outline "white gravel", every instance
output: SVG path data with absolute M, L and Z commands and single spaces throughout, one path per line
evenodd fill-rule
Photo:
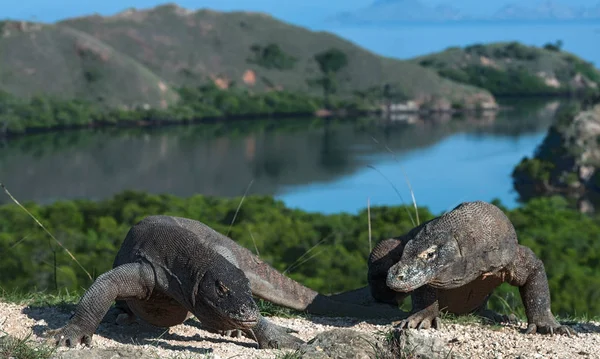
M 468 358 L 600 358 L 600 322 L 581 323 L 571 326 L 575 333 L 572 337 L 522 334 L 516 326 L 492 327 L 475 324 L 454 324 L 445 322 L 442 330 L 420 330 L 425 335 L 440 338 L 456 353 Z M 138 348 L 148 352 L 148 357 L 173 358 L 275 358 L 282 350 L 257 350 L 252 340 L 244 338 L 228 338 L 202 330 L 196 325 L 183 324 L 171 328 L 167 331 L 141 323 L 136 323 L 125 326 L 114 325 L 112 320 L 104 319 L 93 338 L 94 347 L 121 347 L 126 346 Z M 48 329 L 53 329 L 66 324 L 71 313 L 54 308 L 31 308 L 26 306 L 0 302 L 0 336 L 7 334 L 22 338 L 33 332 L 32 338 L 40 342 L 44 340 L 42 333 Z M 322 331 L 341 327 L 353 329 L 370 334 L 390 329 L 391 325 L 383 321 L 375 325 L 349 318 L 320 318 L 314 317 L 310 320 L 299 318 L 282 318 L 270 317 L 273 322 L 300 331 L 296 335 L 305 340 L 309 340 Z M 87 350 L 79 347 L 71 350 Z

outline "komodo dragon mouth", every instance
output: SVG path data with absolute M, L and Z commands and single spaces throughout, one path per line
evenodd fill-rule
M 200 321 L 206 323 L 210 323 L 222 330 L 251 328 L 258 324 L 260 314 L 257 305 L 251 306 L 244 305 L 239 307 L 234 311 L 223 310 L 219 305 L 209 299 L 205 298 L 205 303 L 207 308 L 203 308 L 201 317 L 199 317 Z

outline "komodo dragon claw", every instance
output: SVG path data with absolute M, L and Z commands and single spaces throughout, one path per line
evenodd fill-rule
M 243 330 L 239 329 L 234 329 L 232 330 L 215 330 L 214 332 L 223 336 L 234 338 L 241 338 L 244 334 Z M 270 326 L 275 327 L 279 330 L 283 331 L 286 333 L 299 333 L 299 331 L 291 328 L 281 326 L 271 323 Z M 210 327 L 205 329 L 211 331 Z M 252 339 L 254 339 L 253 336 Z
M 409 329 L 413 328 L 420 329 L 428 329 L 433 328 L 438 330 L 442 328 L 441 320 L 440 317 L 436 316 L 432 318 L 421 312 L 418 312 L 405 319 L 398 321 L 392 322 L 396 329 Z
M 528 325 L 525 331 L 525 334 L 533 334 L 537 333 L 554 335 L 555 334 L 567 335 L 568 337 L 572 337 L 571 329 L 567 326 L 561 325 L 556 326 L 554 325 L 537 325 L 532 323 Z

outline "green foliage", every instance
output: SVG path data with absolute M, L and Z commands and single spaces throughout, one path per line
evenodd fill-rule
M 213 84 L 192 88 L 186 87 L 179 89 L 180 102 L 164 110 L 139 108 L 129 110 L 121 109 L 103 109 L 91 103 L 78 100 L 63 100 L 54 98 L 37 96 L 29 100 L 18 99 L 4 92 L 0 92 L 0 133 L 23 133 L 36 130 L 109 125 L 135 126 L 141 123 L 156 124 L 171 122 L 186 122 L 210 118 L 255 115 L 286 114 L 312 114 L 323 105 L 323 100 L 305 93 L 282 91 L 274 91 L 262 93 L 253 93 L 246 89 L 236 88 L 224 90 Z M 351 108 L 365 102 L 351 99 L 346 101 L 334 100 L 335 107 Z
M 264 47 L 256 44 L 250 47 L 254 57 L 247 60 L 250 63 L 254 63 L 267 69 L 288 70 L 294 69 L 293 68 L 298 59 L 285 53 L 278 44 L 271 43 Z
M 479 65 L 472 65 L 459 70 L 457 69 L 445 68 L 438 71 L 440 75 L 458 82 L 462 82 L 484 88 L 488 90 L 495 95 L 502 96 L 554 94 L 558 92 L 558 90 L 545 84 L 542 79 L 524 69 L 515 69 L 511 68 L 505 71 L 491 67 Z
M 266 196 L 251 196 L 246 198 L 229 233 L 231 238 L 254 252 L 253 236 L 262 259 L 292 278 L 322 293 L 333 293 L 357 288 L 366 285 L 366 263 L 369 251 L 366 209 L 357 215 L 343 214 L 325 215 L 286 208 L 283 203 Z M 187 198 L 125 191 L 108 200 L 95 202 L 85 200 L 65 201 L 43 206 L 32 203 L 24 204 L 75 256 L 82 265 L 96 276 L 110 269 L 117 250 L 130 227 L 145 216 L 156 214 L 176 215 L 200 220 L 220 232 L 227 233 L 241 198 L 225 199 L 198 195 Z M 517 230 L 521 243 L 531 248 L 545 264 L 551 290 L 553 311 L 562 315 L 600 315 L 600 231 L 600 219 L 581 214 L 567 206 L 566 201 L 560 198 L 537 198 L 515 210 L 507 211 Z M 52 244 L 45 233 L 16 205 L 0 205 L 0 285 L 7 290 L 44 290 L 54 288 Z M 413 226 L 406 212 L 413 208 L 399 207 L 371 207 L 372 242 L 407 233 Z M 57 288 L 79 292 L 91 284 L 85 275 L 61 249 L 57 248 Z M 494 307 L 505 312 L 522 310 L 516 287 L 502 286 L 492 301 Z M 422 222 L 432 218 L 433 214 L 421 207 L 418 214 Z M 272 313 L 278 309 L 263 306 L 263 312 Z M 507 308 L 499 298 L 510 304 Z
M 495 58 L 509 58 L 521 60 L 535 60 L 540 57 L 540 53 L 537 49 L 526 46 L 517 42 L 512 42 L 503 47 L 495 48 L 493 53 Z

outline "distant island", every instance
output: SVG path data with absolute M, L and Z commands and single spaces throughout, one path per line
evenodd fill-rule
M 418 0 L 375 0 L 372 4 L 364 8 L 342 12 L 328 19 L 339 24 L 355 25 L 403 23 L 410 22 L 447 22 L 470 21 L 558 21 L 581 20 L 600 20 L 600 2 L 584 7 L 577 7 L 571 6 L 566 2 L 551 0 L 538 1 L 516 2 L 503 6 L 493 13 L 481 15 L 475 15 L 464 12 L 451 3 L 434 6 L 429 6 Z

